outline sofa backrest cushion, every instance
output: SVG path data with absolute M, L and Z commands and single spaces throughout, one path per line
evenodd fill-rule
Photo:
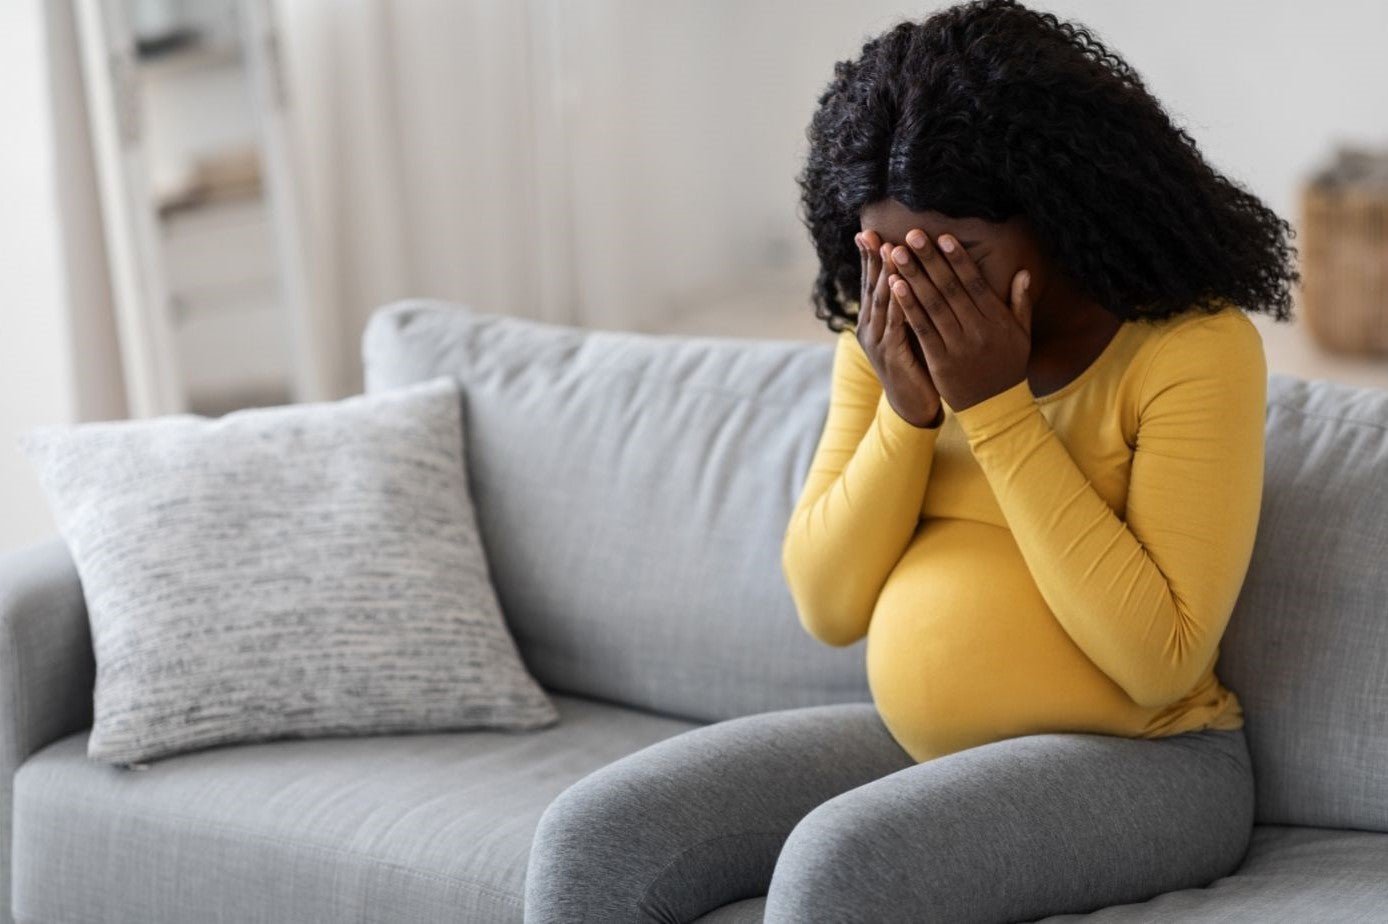
M 545 687 L 702 721 L 712 721 L 760 711 L 833 702 L 869 701 L 863 641 L 839 650 L 825 646 L 802 631 L 780 569 L 780 543 L 826 416 L 833 344 L 662 335 L 582 329 L 487 313 L 454 303 L 416 300 L 387 305 L 372 317 L 363 340 L 366 386 L 370 393 L 448 374 L 459 382 L 463 398 L 467 472 L 486 552 L 505 617 L 528 668 Z
M 1241 699 L 1256 778 L 1258 823 L 1388 830 L 1388 391 L 1273 373 L 1269 378 L 1264 496 L 1251 567 L 1222 645 L 1216 673 Z
M 364 344 L 368 391 L 450 374 L 462 384 L 470 482 L 502 606 L 528 666 L 547 687 L 708 721 L 762 710 L 837 701 L 868 701 L 862 644 L 831 650 L 802 633 L 779 567 L 780 541 L 825 419 L 833 345 L 590 331 L 489 314 L 447 302 L 414 301 L 388 306 L 373 316 Z M 1265 484 L 1258 536 L 1245 585 L 1221 647 L 1217 674 L 1241 699 L 1256 778 L 1258 822 L 1388 831 L 1388 510 L 1388 392 L 1274 373 L 1269 377 Z

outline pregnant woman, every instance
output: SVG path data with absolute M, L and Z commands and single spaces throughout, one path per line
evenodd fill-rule
M 813 300 L 836 341 L 828 416 L 783 541 L 783 570 L 805 631 L 830 646 L 864 640 L 872 701 L 760 713 L 700 728 L 639 751 L 575 784 L 545 813 L 530 860 L 526 921 L 688 921 L 743 898 L 764 895 L 767 922 L 1014 921 L 1146 900 L 1165 891 L 1201 887 L 1239 867 L 1252 834 L 1254 789 L 1240 703 L 1213 671 L 1250 560 L 1261 506 L 1267 370 L 1260 336 L 1246 310 L 1290 319 L 1290 225 L 1208 165 L 1131 69 L 1083 29 L 1007 0 L 984 0 L 896 26 L 838 65 L 811 123 L 802 203 L 821 266 Z M 758 920 L 751 903 L 719 912 L 712 920 Z

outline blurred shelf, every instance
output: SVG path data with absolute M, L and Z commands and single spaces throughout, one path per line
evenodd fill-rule
M 175 341 L 190 401 L 206 406 L 229 395 L 291 393 L 292 369 L 287 316 L 275 301 L 259 300 L 242 303 L 235 311 L 195 312 L 182 319 L 175 329 Z
M 141 53 L 137 58 L 140 77 L 151 79 L 163 79 L 183 76 L 194 72 L 243 67 L 243 51 L 239 42 L 226 40 L 206 41 L 194 39 L 175 48 L 148 54 Z
M 194 304 L 208 297 L 215 301 L 227 289 L 239 289 L 252 284 L 274 285 L 277 271 L 272 235 L 273 229 L 267 205 L 261 198 L 222 200 L 169 214 L 162 223 L 169 291 L 181 301 Z
M 225 202 L 260 201 L 266 193 L 261 172 L 259 151 L 252 137 L 242 145 L 229 146 L 214 152 L 204 152 L 194 157 L 184 156 L 175 178 L 163 177 L 163 187 L 154 191 L 158 213 L 166 221 L 201 212 Z

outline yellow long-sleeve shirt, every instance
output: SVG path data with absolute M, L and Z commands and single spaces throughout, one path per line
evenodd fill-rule
M 1003 738 L 1055 731 L 1079 731 L 1148 738 L 1244 724 L 1241 704 L 1213 673 L 1219 645 L 1250 563 L 1262 497 L 1267 370 L 1260 333 L 1240 309 L 1228 304 L 1215 316 L 1195 310 L 1157 321 L 1127 320 L 1096 360 L 1060 390 L 1036 398 L 1026 380 L 959 412 L 948 407 L 938 429 L 915 427 L 896 414 L 852 329 L 837 334 L 828 417 L 784 539 L 781 564 L 804 629 L 824 643 L 843 647 L 865 636 L 870 692 L 887 727 L 918 762 Z

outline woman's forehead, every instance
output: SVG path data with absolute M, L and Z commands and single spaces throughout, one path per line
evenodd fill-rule
M 997 237 L 1001 230 L 995 225 L 979 218 L 955 218 L 936 211 L 914 211 L 894 199 L 883 199 L 864 206 L 860 212 L 861 230 L 874 230 L 885 242 L 904 244 L 906 234 L 913 229 L 920 229 L 933 240 L 940 234 L 947 232 L 954 236 L 966 247 Z

